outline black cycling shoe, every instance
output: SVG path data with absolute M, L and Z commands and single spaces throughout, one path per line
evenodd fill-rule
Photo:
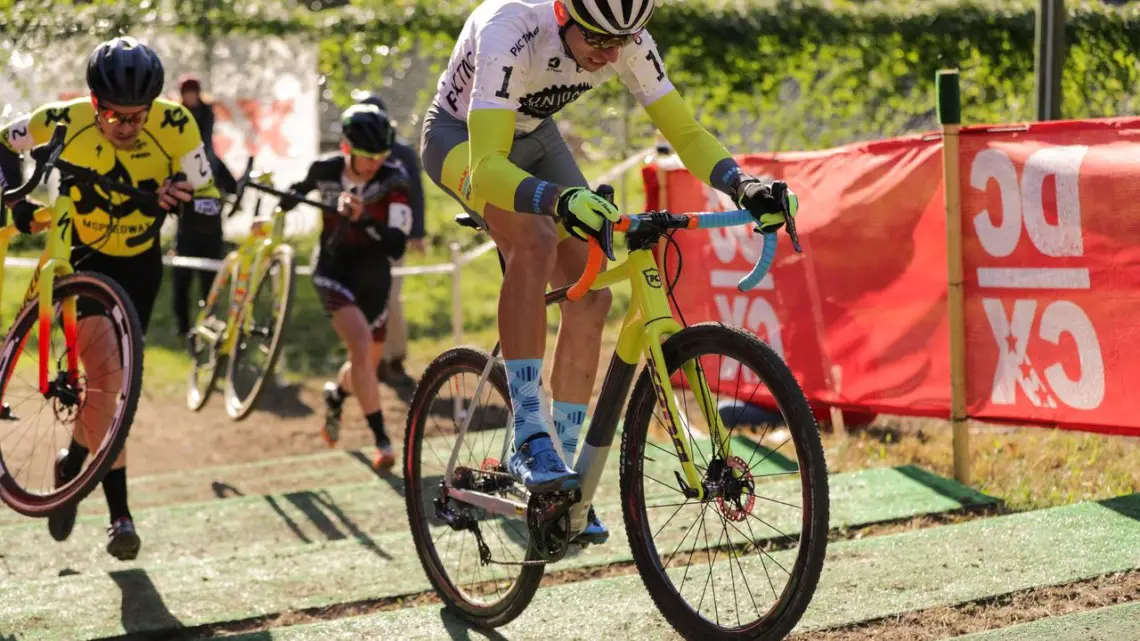
M 49 515 L 48 520 L 49 532 L 55 541 L 64 541 L 70 536 L 75 524 L 77 512 L 77 504 L 73 503 L 63 507 Z M 57 455 L 54 467 L 54 475 L 55 487 L 59 488 L 69 480 L 64 478 L 63 466 L 68 454 L 68 449 L 62 449 Z
M 404 368 L 402 360 L 394 360 L 392 361 L 381 361 L 378 367 L 378 379 L 383 382 L 394 388 L 401 389 L 410 389 L 416 387 L 416 381 L 408 374 Z
M 123 517 L 111 523 L 108 529 L 109 542 L 106 549 L 109 554 L 122 561 L 127 561 L 136 559 L 141 547 L 141 541 L 130 518 Z

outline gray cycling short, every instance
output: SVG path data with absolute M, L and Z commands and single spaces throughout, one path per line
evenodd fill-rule
M 467 179 L 468 135 L 467 123 L 454 117 L 433 102 L 426 112 L 421 140 L 421 156 L 424 168 L 431 180 L 453 198 L 485 228 L 485 223 L 476 209 L 482 206 L 460 197 L 463 182 Z M 532 132 L 516 135 L 508 158 L 515 165 L 539 179 L 563 186 L 589 186 L 552 118 L 547 118 Z M 458 156 L 449 163 L 445 162 L 452 153 Z

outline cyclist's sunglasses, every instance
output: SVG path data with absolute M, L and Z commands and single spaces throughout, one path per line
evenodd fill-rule
M 94 96 L 92 96 L 92 102 L 98 116 L 107 124 L 112 125 L 120 124 L 130 126 L 135 126 L 144 123 L 148 117 L 150 107 L 134 114 L 124 114 L 100 104 Z
M 370 160 L 383 160 L 387 158 L 390 152 L 389 151 L 379 152 L 369 152 L 354 148 L 347 143 L 342 143 L 342 151 L 347 154 L 358 157 Z
M 582 32 L 584 40 L 589 47 L 596 49 L 603 49 L 620 48 L 625 46 L 637 36 L 637 34 L 624 34 L 618 35 L 599 33 L 579 24 L 579 27 Z

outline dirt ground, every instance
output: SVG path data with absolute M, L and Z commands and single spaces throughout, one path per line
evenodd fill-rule
M 221 394 L 216 392 L 199 412 L 188 410 L 182 397 L 150 397 L 144 388 L 128 442 L 128 468 L 132 476 L 155 474 L 234 463 L 249 462 L 324 451 L 328 449 L 320 435 L 324 414 L 320 379 L 310 379 L 301 384 L 266 389 L 256 410 L 244 420 L 235 422 L 225 412 Z M 382 385 L 382 406 L 389 436 L 396 443 L 402 443 L 407 405 L 412 390 L 400 392 Z M 350 398 L 343 415 L 340 448 L 357 449 L 373 445 L 373 438 L 355 401 Z

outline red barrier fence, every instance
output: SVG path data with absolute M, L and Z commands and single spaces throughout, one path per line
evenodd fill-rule
M 1140 117 L 996 127 L 962 127 L 960 138 L 962 220 L 966 307 L 967 399 L 970 416 L 981 420 L 1030 423 L 1140 436 L 1140 392 L 1129 393 L 1140 381 Z M 747 155 L 737 159 L 752 173 L 786 180 L 801 196 L 799 223 L 804 254 L 795 254 L 785 236 L 770 276 L 757 291 L 741 293 L 735 284 L 754 262 L 760 244 L 747 228 L 678 234 L 685 267 L 676 291 L 689 323 L 712 319 L 745 326 L 765 339 L 785 357 L 812 402 L 851 410 L 948 417 L 950 408 L 949 327 L 946 302 L 947 265 L 940 134 L 931 134 L 853 145 L 826 151 Z M 730 202 L 683 170 L 663 170 L 652 164 L 644 169 L 649 207 L 685 211 L 733 208 Z M 674 273 L 672 258 L 663 271 Z

